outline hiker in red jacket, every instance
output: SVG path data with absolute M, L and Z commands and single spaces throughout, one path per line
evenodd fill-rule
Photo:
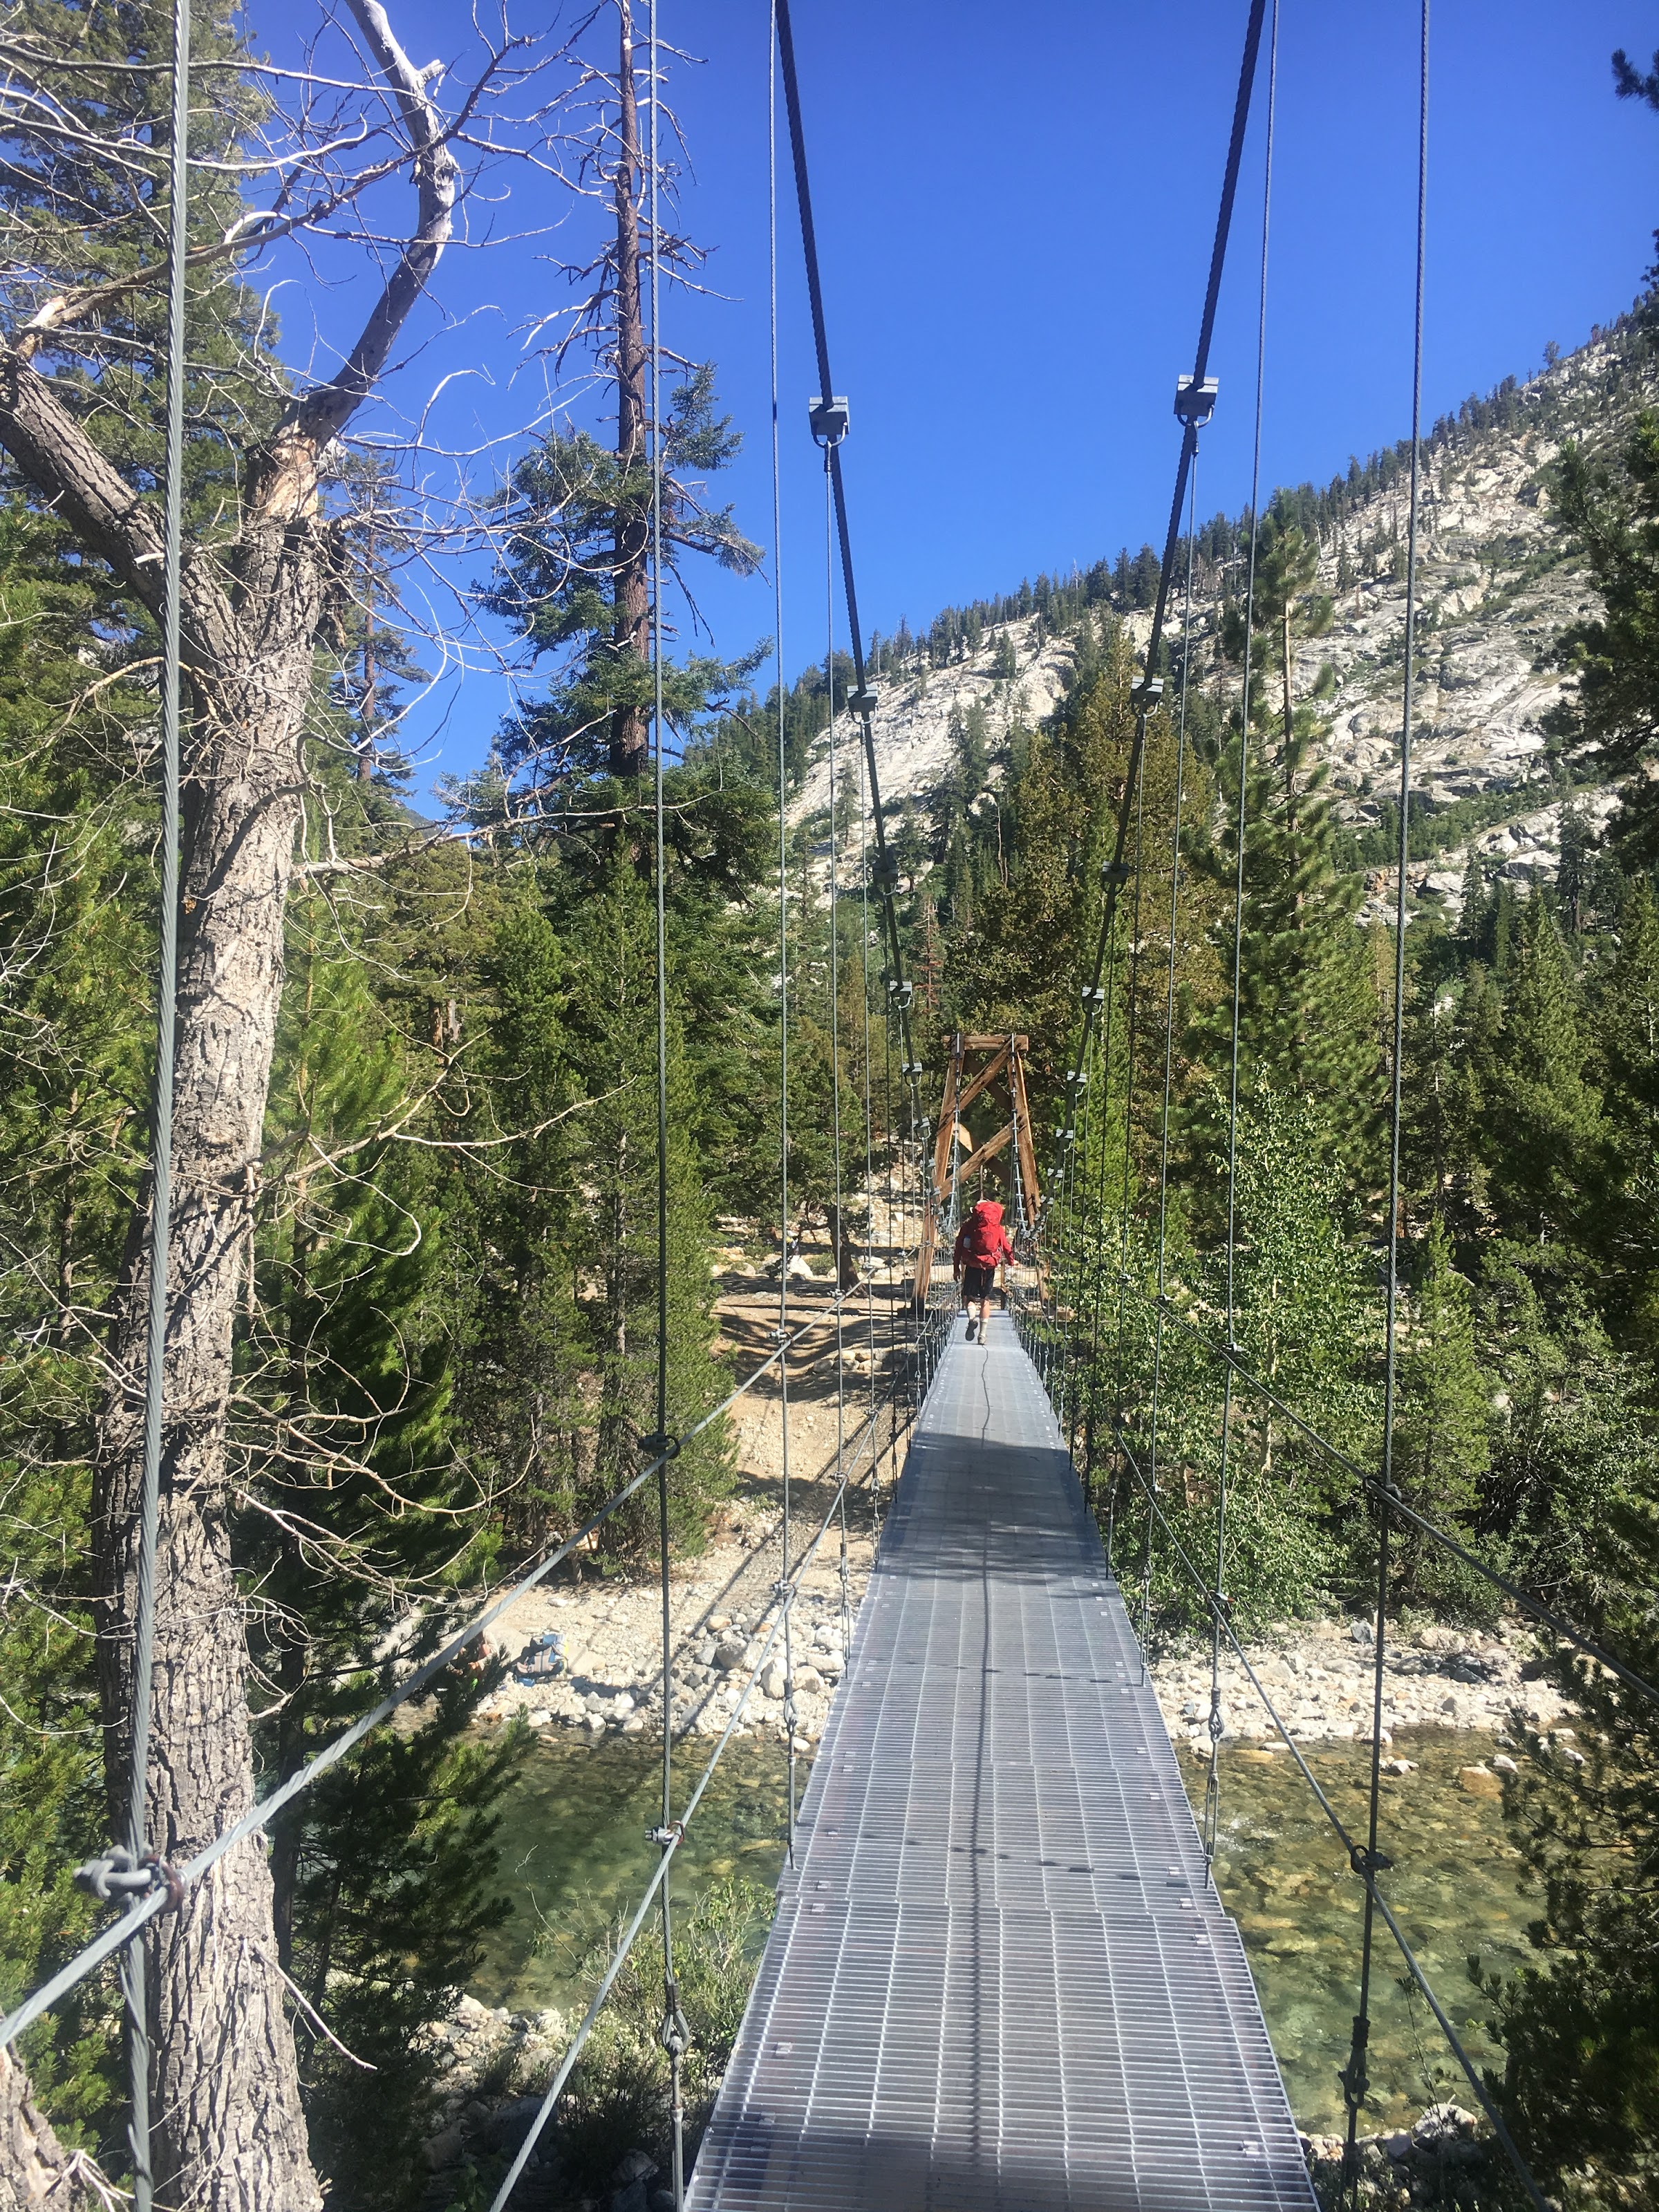
M 968 1342 L 975 1340 L 976 1326 L 970 1310 L 976 1300 L 979 1306 L 977 1332 L 982 1342 L 988 1331 L 989 1303 L 998 1264 L 1013 1258 L 1012 1247 L 1002 1222 L 1003 1208 L 1000 1202 L 981 1199 L 974 1206 L 958 1232 L 953 1253 L 953 1279 L 963 1285 L 963 1300 L 970 1313 L 966 1333 Z

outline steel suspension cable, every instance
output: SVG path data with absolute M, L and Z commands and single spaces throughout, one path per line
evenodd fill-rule
M 1242 1012 L 1242 963 L 1248 817 L 1253 635 L 1258 545 L 1268 270 L 1279 18 L 1279 0 L 1273 0 L 1269 44 L 1250 501 L 1238 748 L 1228 1120 L 1224 1314 L 1227 1346 L 1236 1347 L 1236 1281 L 1238 1135 Z M 1220 1625 L 1212 1613 L 1209 1733 L 1211 1745 L 1202 1831 L 1207 1866 L 1212 1870 L 1219 1819 L 1221 1745 L 1225 1730 L 1220 1703 Z M 1225 1371 L 1218 1481 L 1214 1591 L 1218 1602 L 1224 1602 L 1227 1520 L 1234 1370 L 1230 1361 Z
M 1267 0 L 1251 0 L 1192 379 L 1194 390 L 1202 387 L 1206 374 Z M 1083 1034 L 1070 1064 L 1079 1068 L 1085 1063 L 1088 1032 L 1099 1002 L 1102 972 L 1115 915 L 1129 833 L 1130 813 L 1139 776 L 1145 732 L 1145 716 L 1138 723 L 1120 811 L 1113 859 L 1106 876 L 1106 891 L 1089 987 L 1084 999 Z M 1151 678 L 1156 670 L 1178 543 L 1188 478 L 1196 453 L 1197 431 L 1194 422 L 1183 417 L 1184 428 L 1145 660 L 1146 677 Z
M 672 1833 L 673 1671 L 670 1540 L 669 1466 L 672 1455 L 668 1426 L 670 1307 L 667 972 L 664 772 L 663 533 L 664 428 L 661 410 L 659 68 L 658 0 L 649 0 L 649 228 L 652 661 L 653 665 L 657 1161 L 657 1343 L 654 1448 L 662 1456 L 658 1471 L 661 1624 L 661 1820 L 656 1834 L 665 1869 Z M 684 2180 L 682 2063 L 690 2043 L 675 1972 L 670 1888 L 665 1878 L 659 1885 L 664 1998 L 660 2039 L 669 2058 L 672 2186 L 675 2212 L 683 2212 Z
M 1085 1479 L 1092 1509 L 1095 1456 L 1096 1412 L 1101 1388 L 1100 1368 L 1101 1319 L 1106 1254 L 1106 1182 L 1112 1074 L 1111 1041 L 1117 985 L 1117 950 L 1120 933 L 1115 928 L 1108 951 L 1105 1009 L 1098 1048 L 1100 1100 L 1099 1118 L 1099 1154 L 1095 1212 L 1095 1260 L 1090 1356 L 1091 1395 L 1085 1443 Z M 1110 1564 L 1111 1510 L 1109 1504 L 1106 1553 Z M 1115 1480 L 1109 1488 L 1115 1500 Z
M 135 1871 L 149 1856 L 148 1786 L 154 1698 L 156 1562 L 166 1390 L 180 858 L 180 600 L 184 452 L 185 272 L 188 247 L 188 145 L 191 18 L 189 0 L 173 0 L 169 149 L 161 696 L 162 728 L 156 1032 L 149 1172 L 146 1342 L 128 1771 L 127 1846 Z M 137 1936 L 120 1958 L 120 1978 L 126 2017 L 134 2212 L 150 2212 L 153 2195 L 145 1947 Z
M 1140 1009 L 1141 909 L 1144 848 L 1144 787 L 1138 783 L 1134 810 L 1134 892 L 1132 908 L 1126 1027 L 1127 1061 L 1123 1122 L 1123 1182 L 1120 1213 L 1121 1278 L 1119 1297 L 1115 1390 L 1115 1426 L 1121 1431 L 1125 1382 L 1126 1287 L 1129 1279 L 1129 1236 L 1133 1185 L 1133 1127 L 1137 1042 Z M 1141 1565 L 1142 1609 L 1141 1664 L 1143 1682 L 1146 1678 L 1146 1649 L 1150 1607 L 1150 1516 L 1143 1537 Z M 1145 708 L 1138 718 L 1136 746 L 1144 746 Z
M 1167 1249 L 1173 1058 L 1180 884 L 1180 862 L 1184 795 L 1185 730 L 1192 644 L 1192 607 L 1195 541 L 1196 455 L 1189 476 L 1188 556 L 1184 596 L 1182 665 L 1176 720 L 1176 779 L 1170 837 L 1171 875 L 1169 905 L 1165 1012 L 1158 1169 L 1156 1278 L 1158 1300 L 1155 1323 L 1150 1431 L 1149 1479 L 1153 1493 L 1157 1493 L 1164 1340 L 1164 1307 L 1167 1282 Z M 1149 1596 L 1144 1600 L 1144 1626 L 1148 1626 Z
M 844 1293 L 842 1256 L 846 1245 L 841 1073 L 840 944 L 840 864 L 835 671 L 834 552 L 833 549 L 830 465 L 836 450 L 836 441 L 825 440 L 826 611 L 826 674 L 829 709 L 829 795 L 830 799 L 829 909 L 830 944 L 829 972 L 834 1228 L 832 1237 L 832 1264 L 838 1293 Z M 836 1465 L 839 1471 L 845 1446 L 845 1360 L 844 1304 L 838 1304 L 836 1345 Z M 850 1639 L 850 1607 L 847 1531 L 843 1487 L 840 1522 L 840 1583 L 844 1642 Z
M 780 969 L 780 1267 L 778 1339 L 787 1341 L 790 1247 L 788 1083 L 789 957 L 787 921 L 787 746 L 784 663 L 779 338 L 777 142 L 776 137 L 777 26 L 776 0 L 773 0 L 769 19 L 768 102 L 769 362 L 770 365 L 772 498 L 774 522 L 775 663 L 776 672 L 779 946 Z M 792 1477 L 787 1358 L 781 1364 L 782 1532 L 781 1580 L 787 1584 L 791 1574 L 792 1528 Z M 797 1801 L 797 1776 L 793 1726 L 790 1725 L 787 1753 L 787 1850 L 789 1864 L 793 1865 Z M 793 1692 L 792 1632 L 786 1627 L 785 1662 Z
M 1390 1155 L 1387 1236 L 1384 1397 L 1374 1637 L 1373 1711 L 1366 1860 L 1373 1872 L 1389 1863 L 1379 1853 L 1382 1747 L 1397 1370 L 1402 1079 L 1417 582 L 1427 192 L 1430 0 L 1420 0 L 1417 218 L 1402 709 L 1389 1109 Z M 1358 2185 L 1358 2122 L 1368 2085 L 1367 2060 L 1376 1889 L 1368 1882 L 1364 1914 L 1358 2005 L 1343 2084 L 1347 2118 L 1343 2171 L 1357 2208 Z
M 865 1163 L 866 1238 L 864 1275 L 866 1291 L 866 1348 L 867 1355 L 870 1407 L 873 1413 L 877 1393 L 876 1337 L 873 1269 L 875 1189 L 873 1147 L 872 1042 L 870 1008 L 868 830 L 867 779 L 860 751 L 859 766 L 861 981 L 863 1036 L 863 1126 Z M 872 1510 L 878 1526 L 881 1516 L 878 1476 L 872 1494 Z
M 827 458 L 856 688 L 853 702 L 860 721 L 877 850 L 877 884 L 883 907 L 889 966 L 888 994 L 899 1021 L 912 1130 L 915 1132 L 922 1116 L 908 1016 L 910 987 L 906 979 L 897 914 L 897 875 L 888 842 L 873 737 L 874 696 L 867 679 L 853 563 L 850 532 L 839 445 L 830 447 Z M 775 0 L 779 55 L 782 71 L 821 399 L 827 405 L 834 397 L 815 228 L 811 205 L 789 1 Z

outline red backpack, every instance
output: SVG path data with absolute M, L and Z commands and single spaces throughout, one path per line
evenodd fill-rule
M 986 1200 L 976 1202 L 968 1223 L 967 1255 L 973 1266 L 991 1267 L 1002 1258 L 1009 1247 L 1002 1224 L 1002 1205 L 997 1201 Z

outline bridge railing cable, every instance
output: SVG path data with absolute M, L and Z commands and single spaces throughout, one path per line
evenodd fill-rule
M 1217 1636 L 1226 1639 L 1262 1706 L 1346 1851 L 1351 1869 L 1364 1885 L 1369 1906 L 1381 1917 L 1396 1943 L 1407 1972 L 1429 2007 L 1500 2143 L 1538 2212 L 1547 2212 L 1547 2203 L 1498 2112 L 1477 2065 L 1465 2048 L 1375 1877 L 1392 1863 L 1377 1852 L 1375 1844 L 1357 1841 L 1332 1804 L 1251 1662 L 1231 1618 L 1224 1598 L 1214 1590 L 1181 1542 L 1127 1438 L 1120 1434 L 1116 1441 L 1123 1459 L 1140 1488 L 1150 1519 L 1158 1521 L 1174 1554 L 1210 1613 Z
M 531 2123 L 524 2140 L 490 2203 L 489 2212 L 504 2212 L 550 2120 L 653 1903 L 665 1890 L 667 1874 L 726 1751 L 736 1734 L 750 1697 L 765 1672 L 780 1636 L 785 1636 L 804 1575 L 843 1506 L 852 1473 L 870 1446 L 872 1474 L 878 1449 L 879 1419 L 872 1414 L 847 1448 L 847 1458 L 838 1466 L 837 1489 L 815 1534 L 799 1556 L 793 1576 L 775 1589 L 779 1613 L 751 1665 L 744 1686 L 679 1819 L 664 1823 L 664 1832 L 651 1839 L 660 1843 L 661 1856 Z
M 418 1697 L 512 1606 L 541 1583 L 603 1526 L 685 1446 L 721 1419 L 793 1350 L 833 1319 L 835 1308 L 850 1291 L 796 1329 L 729 1393 L 679 1435 L 673 1449 L 654 1456 L 542 1560 L 493 1595 L 485 1607 L 396 1688 L 180 1868 L 155 1867 L 149 1891 L 0 2022 L 0 2049 L 5 2048 L 159 1914 L 173 1908 L 179 1896 L 198 1884 L 229 1850 L 259 1831 L 412 1698 Z M 93 1877 L 104 1862 L 81 1871 Z

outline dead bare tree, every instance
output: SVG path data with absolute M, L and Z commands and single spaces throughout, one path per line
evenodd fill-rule
M 188 1858 L 252 1802 L 245 1610 L 232 1559 L 226 1449 L 239 1271 L 246 1263 L 283 970 L 284 915 L 305 801 L 304 720 L 338 556 L 328 495 L 342 438 L 386 375 L 452 240 L 475 166 L 507 150 L 556 170 L 546 71 L 561 50 L 497 33 L 461 97 L 441 105 L 444 66 L 411 62 L 380 0 L 347 0 L 351 27 L 325 14 L 320 34 L 347 48 L 343 75 L 315 48 L 294 72 L 255 64 L 236 41 L 228 9 L 204 9 L 204 101 L 228 118 L 198 163 L 216 224 L 197 224 L 188 266 L 242 330 L 230 366 L 194 366 L 228 489 L 186 544 L 179 600 L 191 725 L 186 760 L 164 1443 L 149 1828 L 163 1859 Z M 108 422 L 124 410 L 139 430 L 155 382 L 155 301 L 165 279 L 166 191 L 165 49 L 146 60 L 125 33 L 88 39 L 84 8 L 54 28 L 48 0 L 0 28 L 0 141 L 53 214 L 48 251 L 15 193 L 0 356 L 0 444 L 28 483 L 151 618 L 162 611 L 162 537 L 154 494 Z M 264 1851 L 252 1843 L 222 1858 L 211 1878 L 152 1929 L 149 1961 L 157 2195 L 171 2207 L 300 2212 L 319 2207 L 273 1933 L 270 1876 Z M 113 1328 L 96 1467 L 93 1542 L 100 1609 L 100 1682 L 112 1778 L 118 1798 L 135 1698 L 131 1650 L 139 1516 L 148 1194 L 139 1194 Z M 336 250 L 343 228 L 372 259 L 379 291 L 355 337 L 324 374 L 289 377 L 272 357 L 248 274 L 261 256 Z M 0 2144 L 0 2199 L 36 2185 L 10 2157 L 29 2130 L 11 2126 Z M 388 239 L 388 193 L 412 191 L 413 216 Z M 251 210 L 247 194 L 261 176 L 273 182 L 269 205 Z M 9 2106 L 27 2112 L 27 2086 L 13 2072 Z

